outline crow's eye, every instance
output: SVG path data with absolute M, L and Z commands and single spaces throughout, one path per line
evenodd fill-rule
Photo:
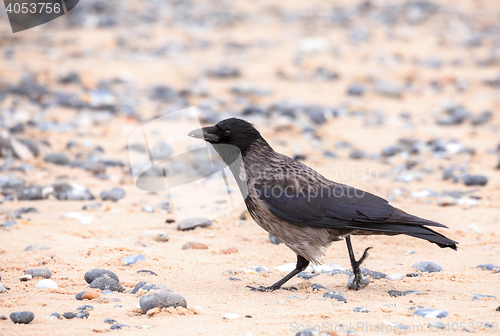
M 232 133 L 230 130 L 226 130 L 225 129 L 224 134 L 225 137 L 229 137 Z

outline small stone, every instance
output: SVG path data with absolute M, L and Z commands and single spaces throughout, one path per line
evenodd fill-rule
M 60 319 L 61 317 L 62 316 L 58 313 L 53 313 L 49 316 L 52 318 L 52 317 L 56 319 Z
M 125 266 L 128 266 L 136 263 L 146 259 L 142 254 L 135 254 L 128 256 L 123 259 Z
M 82 305 L 76 308 L 78 309 L 75 310 L 93 310 L 94 308 L 93 306 L 89 305 Z
M 47 250 L 51 249 L 51 247 L 47 245 L 28 245 L 30 246 L 26 247 L 24 251 L 30 251 Z
M 117 323 L 117 321 L 113 319 L 109 318 L 107 318 L 102 322 L 109 324 L 113 324 Z
M 270 234 L 269 233 L 269 238 L 271 243 L 277 245 L 281 244 L 282 243 L 279 239 L 274 236 Z
M 419 309 L 415 310 L 414 315 L 417 316 L 421 316 L 427 318 L 443 318 L 448 316 L 449 314 L 447 311 L 443 310 L 439 310 L 433 309 L 426 308 L 422 309 Z
M 80 311 L 76 313 L 75 317 L 77 318 L 84 319 L 88 319 L 89 315 L 89 312 L 87 311 Z
M 107 191 L 103 191 L 100 195 L 100 197 L 103 201 L 108 200 L 114 201 L 115 202 L 123 198 L 126 194 L 124 190 L 120 188 L 114 188 L 112 189 Z
M 228 247 L 230 248 L 223 249 L 219 251 L 222 254 L 230 254 L 237 253 L 238 251 L 238 249 L 234 247 Z
M 198 217 L 196 218 L 190 218 L 180 221 L 179 225 L 178 230 L 186 231 L 187 230 L 192 230 L 198 227 L 202 228 L 205 227 L 211 226 L 213 223 L 211 219 L 203 217 Z
M 415 250 L 411 250 L 406 252 L 405 251 L 404 256 L 405 256 L 413 254 L 417 251 Z
M 90 283 L 89 286 L 91 288 L 104 290 L 108 290 L 120 292 L 124 292 L 125 288 L 122 286 L 115 280 L 111 278 L 105 277 L 99 277 Z
M 63 153 L 52 153 L 45 156 L 44 159 L 45 162 L 52 163 L 58 165 L 67 165 L 69 162 L 69 160 L 67 156 Z
M 349 158 L 354 159 L 364 159 L 366 157 L 366 153 L 362 151 L 356 150 L 354 150 L 350 153 Z
M 151 309 L 155 308 L 176 307 L 182 307 L 186 308 L 187 306 L 186 300 L 181 296 L 172 292 L 164 290 L 156 290 L 145 295 L 140 298 L 140 305 L 142 312 L 147 313 Z
M 323 286 L 319 284 L 311 284 L 311 287 L 313 291 L 317 291 L 324 290 L 326 291 L 326 287 Z
M 147 284 L 147 282 L 145 281 L 139 281 L 134 287 L 132 291 L 129 293 L 134 294 L 136 294 L 143 286 Z
M 149 292 L 152 290 L 159 290 L 173 292 L 172 288 L 169 287 L 161 284 L 147 283 L 146 284 L 142 286 L 137 290 Z
M 143 234 L 143 235 L 148 237 L 155 241 L 160 242 L 166 242 L 169 240 L 169 236 L 167 233 L 159 231 L 155 231 L 149 230 L 151 231 L 145 231 Z
M 496 264 L 488 263 L 484 263 L 486 264 L 481 264 L 476 267 L 477 268 L 479 268 L 483 270 L 487 270 L 492 271 L 496 269 L 499 270 L 500 268 L 500 266 L 494 265 Z
M 341 293 L 333 291 L 331 291 L 323 294 L 323 297 L 337 300 L 337 301 L 346 303 L 347 301 L 346 299 Z
M 301 272 L 297 275 L 300 279 L 301 278 L 305 280 L 309 280 L 317 276 L 318 276 L 318 275 L 314 273 L 305 272 Z
M 89 284 L 93 282 L 96 279 L 104 276 L 113 279 L 119 283 L 119 279 L 117 275 L 111 271 L 104 269 L 93 269 L 85 273 L 84 277 L 85 281 Z
M 130 328 L 130 326 L 123 324 L 119 323 L 115 323 L 109 328 L 112 330 L 118 330 L 126 328 Z
M 437 322 L 433 322 L 429 323 L 428 328 L 430 331 L 434 332 L 440 329 L 446 329 L 446 325 L 444 323 L 436 321 Z
M 182 248 L 182 250 L 195 249 L 208 249 L 208 246 L 202 243 L 196 242 L 189 242 L 185 244 L 184 244 Z
M 391 281 L 400 280 L 404 279 L 403 278 L 403 275 L 399 274 L 391 274 L 387 276 L 387 279 Z
M 51 278 L 52 274 L 52 273 L 49 269 L 45 268 L 37 268 L 35 269 L 31 269 L 25 270 L 24 274 L 27 275 L 31 275 L 33 279 L 34 278 L 41 277 L 47 279 Z
M 23 311 L 21 312 L 14 312 L 10 314 L 10 318 L 12 321 L 13 322 L 17 324 L 28 324 L 33 320 L 35 316 L 34 313 L 33 313 L 29 311 Z
M 240 278 L 232 277 L 227 278 L 232 281 L 241 281 L 241 279 Z
M 354 96 L 361 96 L 365 93 L 365 89 L 363 85 L 355 83 L 355 84 L 350 85 L 347 90 L 347 95 Z
M 437 272 L 441 272 L 443 271 L 442 267 L 435 263 L 428 261 L 421 261 L 423 262 L 415 263 L 412 267 L 421 272 L 426 272 L 430 273 Z
M 0 284 L 0 293 L 3 293 L 7 291 L 8 290 L 1 282 Z
M 76 314 L 72 312 L 65 312 L 64 314 L 63 312 L 63 317 L 67 319 L 72 319 L 76 317 Z
M 406 277 L 422 277 L 422 274 L 415 272 L 411 272 L 413 273 L 408 273 L 407 272 Z
M 85 291 L 83 291 L 76 294 L 76 299 L 79 300 L 83 300 L 83 295 L 88 292 Z
M 481 299 L 487 299 L 491 298 L 496 300 L 496 296 L 490 295 L 489 295 L 478 294 L 474 295 L 472 299 L 473 301 Z
M 227 313 L 225 314 L 224 315 L 224 319 L 228 320 L 232 320 L 240 318 L 240 315 L 239 314 L 231 313 Z
M 488 182 L 488 180 L 485 176 L 481 175 L 470 175 L 468 174 L 463 176 L 463 181 L 466 186 L 485 186 Z
M 369 312 L 368 308 L 364 307 L 355 307 L 353 310 L 354 312 L 367 313 Z
M 57 284 L 52 280 L 48 279 L 46 279 L 39 281 L 35 286 L 35 287 L 43 289 L 57 289 L 59 288 Z
M 29 275 L 24 275 L 20 277 L 19 276 L 19 280 L 22 282 L 26 282 L 29 281 L 33 278 L 32 275 L 27 274 Z
M 89 292 L 84 292 L 82 295 L 82 300 L 92 300 L 97 298 L 100 297 L 100 293 L 95 291 L 87 291 Z
M 150 213 L 154 213 L 155 209 L 156 208 L 152 205 L 147 205 L 143 207 L 142 210 L 144 212 Z

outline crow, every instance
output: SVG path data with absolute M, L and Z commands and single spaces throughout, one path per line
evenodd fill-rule
M 325 250 L 332 242 L 345 239 L 354 276 L 348 281 L 348 288 L 356 290 L 365 287 L 369 282 L 361 273 L 360 266 L 367 257 L 370 247 L 366 248 L 361 258 L 356 261 L 351 242 L 351 235 L 393 235 L 404 234 L 429 241 L 443 248 L 448 247 L 456 250 L 458 243 L 431 229 L 426 226 L 448 228 L 442 224 L 414 216 L 390 205 L 385 199 L 347 185 L 331 181 L 306 165 L 285 155 L 276 152 L 249 122 L 236 118 L 229 118 L 219 122 L 214 126 L 205 127 L 189 132 L 189 136 L 207 141 L 215 150 L 229 167 L 245 199 L 245 203 L 249 213 L 256 223 L 268 232 L 279 239 L 297 255 L 296 267 L 293 271 L 271 286 L 247 287 L 259 291 L 273 291 L 279 289 L 290 279 L 307 268 L 309 263 L 320 264 Z

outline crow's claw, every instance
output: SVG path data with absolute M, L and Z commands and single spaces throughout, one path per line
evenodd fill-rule
M 271 292 L 277 289 L 272 286 L 267 287 L 261 286 L 257 287 L 249 286 L 245 286 L 253 291 L 266 292 Z

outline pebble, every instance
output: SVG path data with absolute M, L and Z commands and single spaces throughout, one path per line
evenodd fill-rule
M 397 280 L 401 280 L 403 279 L 403 275 L 399 274 L 391 274 L 387 276 L 387 279 L 391 281 Z
M 93 310 L 94 308 L 93 306 L 89 305 L 82 305 L 78 307 L 77 306 L 76 310 Z
M 128 256 L 123 259 L 125 266 L 128 266 L 136 263 L 146 259 L 142 254 L 134 254 Z
M 164 232 L 158 231 L 149 230 L 144 232 L 143 235 L 148 237 L 155 241 L 160 242 L 166 242 L 169 240 L 169 236 L 168 234 Z
M 130 328 L 130 326 L 128 325 L 123 324 L 119 323 L 115 323 L 109 328 L 112 330 L 118 330 L 126 328 Z
M 29 281 L 33 278 L 32 276 L 28 274 L 29 275 L 24 275 L 20 277 L 19 276 L 19 280 L 22 282 L 25 282 Z
M 463 181 L 466 186 L 484 186 L 488 183 L 488 179 L 485 176 L 481 175 L 471 175 L 467 174 L 462 177 Z
M 117 275 L 111 271 L 106 269 L 93 269 L 85 273 L 84 277 L 85 281 L 89 284 L 93 282 L 96 279 L 100 277 L 107 277 L 113 279 L 119 283 L 119 279 Z
M 196 242 L 188 242 L 182 246 L 182 250 L 195 249 L 208 249 L 208 246 L 202 243 Z
M 450 314 L 445 310 L 440 310 L 425 308 L 423 309 L 419 309 L 415 310 L 414 315 L 417 316 L 421 316 L 427 318 L 443 318 L 448 316 Z
M 17 324 L 27 324 L 31 322 L 34 318 L 35 317 L 34 313 L 33 313 L 29 311 L 24 311 L 20 312 L 14 312 L 10 314 L 10 318 L 12 321 L 13 322 Z
M 481 264 L 476 267 L 477 268 L 481 268 L 479 269 L 493 271 L 495 269 L 500 270 L 500 266 L 494 265 L 496 264 L 488 263 L 484 263 L 486 264 Z
M 109 318 L 107 318 L 102 322 L 109 324 L 113 324 L 117 323 L 117 321 L 113 319 Z
M 64 314 L 63 312 L 63 317 L 67 319 L 72 319 L 76 317 L 76 314 L 72 312 L 65 312 Z
M 61 317 L 62 316 L 58 313 L 52 313 L 50 316 L 51 319 L 52 317 L 56 319 L 60 319 Z
M 235 313 L 228 313 L 224 314 L 224 319 L 228 320 L 232 320 L 240 318 L 240 315 Z
M 52 153 L 45 156 L 44 159 L 45 162 L 52 163 L 58 165 L 67 165 L 69 162 L 69 158 L 63 153 Z
M 83 291 L 78 293 L 77 292 L 76 296 L 75 296 L 77 300 L 83 300 L 83 295 L 88 292 L 84 291 Z
M 38 268 L 36 269 L 29 269 L 24 271 L 24 274 L 27 275 L 31 275 L 33 279 L 34 278 L 41 277 L 47 279 L 51 278 L 52 274 L 52 273 L 49 269 L 45 268 Z
M 369 312 L 368 308 L 366 307 L 355 307 L 353 310 L 354 312 L 367 313 Z
M 7 289 L 1 282 L 0 284 L 0 293 L 3 293 L 7 291 Z
M 89 292 L 84 292 L 81 297 L 83 301 L 84 300 L 92 300 L 97 298 L 100 297 L 100 293 L 95 291 L 87 291 Z
M 105 290 L 115 291 L 120 292 L 124 292 L 125 288 L 122 286 L 115 280 L 111 278 L 105 277 L 99 277 L 90 283 L 89 286 L 91 288 Z
M 434 322 L 429 323 L 428 328 L 432 332 L 434 332 L 440 329 L 446 329 L 446 325 L 445 324 L 441 322 L 436 321 Z
M 365 91 L 365 89 L 363 85 L 355 83 L 355 84 L 350 85 L 347 90 L 347 95 L 354 96 L 360 96 L 364 95 Z
M 142 208 L 143 213 L 144 212 L 149 213 L 154 213 L 155 209 L 156 208 L 152 205 L 147 205 Z
M 38 251 L 47 250 L 51 249 L 51 247 L 47 245 L 28 245 L 30 246 L 26 247 L 24 251 Z
M 145 281 L 139 281 L 134 287 L 130 293 L 132 294 L 136 294 L 139 290 L 140 289 L 145 285 L 148 283 Z
M 202 228 L 210 226 L 213 224 L 212 220 L 208 218 L 202 217 L 198 217 L 196 218 L 192 218 L 181 220 L 179 224 L 178 230 L 186 231 L 187 230 L 192 230 L 198 227 Z
M 300 272 L 297 276 L 300 278 L 307 280 L 309 280 L 317 276 L 318 276 L 318 275 L 314 273 L 304 272 Z
M 350 276 L 347 283 L 348 288 L 353 289 L 354 289 L 354 276 Z M 363 277 L 361 281 L 361 288 L 363 288 L 367 286 L 370 282 L 370 279 L 366 278 L 368 277 Z
M 354 159 L 364 159 L 366 157 L 366 153 L 362 151 L 358 150 L 354 150 L 350 153 L 349 158 Z
M 282 243 L 280 240 L 271 234 L 269 234 L 269 239 L 272 244 L 278 245 Z
M 323 297 L 337 300 L 337 301 L 346 303 L 347 301 L 346 299 L 341 293 L 333 291 L 331 291 L 323 294 Z
M 103 201 L 110 200 L 115 202 L 125 197 L 126 194 L 124 190 L 120 188 L 115 188 L 101 192 L 100 197 Z
M 421 272 L 429 272 L 427 273 L 439 272 L 443 271 L 442 267 L 437 264 L 433 262 L 427 261 L 421 261 L 423 262 L 415 263 L 412 267 Z
M 47 279 L 46 279 L 39 281 L 35 286 L 35 287 L 43 289 L 57 289 L 59 288 L 57 284 L 53 280 Z
M 415 272 L 410 272 L 412 273 L 408 273 L 407 272 L 406 277 L 422 277 L 422 274 Z
M 7 231 L 10 230 L 11 227 L 17 224 L 16 221 L 11 220 L 6 222 L 5 222 L 1 224 L 0 225 L 2 228 L 3 229 Z
M 474 295 L 472 299 L 473 301 L 485 298 L 491 298 L 496 300 L 496 296 L 490 295 L 477 294 L 475 295 Z
M 389 290 L 388 293 L 391 297 L 397 297 L 412 294 L 421 294 L 420 292 L 413 290 L 400 291 L 396 290 Z
M 85 310 L 86 311 L 80 311 L 75 314 L 76 319 L 77 318 L 84 319 L 88 319 L 89 315 L 89 312 Z
M 145 295 L 140 298 L 140 305 L 142 312 L 147 313 L 151 309 L 155 308 L 176 307 L 182 307 L 186 308 L 187 304 L 185 298 L 177 294 L 164 290 L 156 290 Z

